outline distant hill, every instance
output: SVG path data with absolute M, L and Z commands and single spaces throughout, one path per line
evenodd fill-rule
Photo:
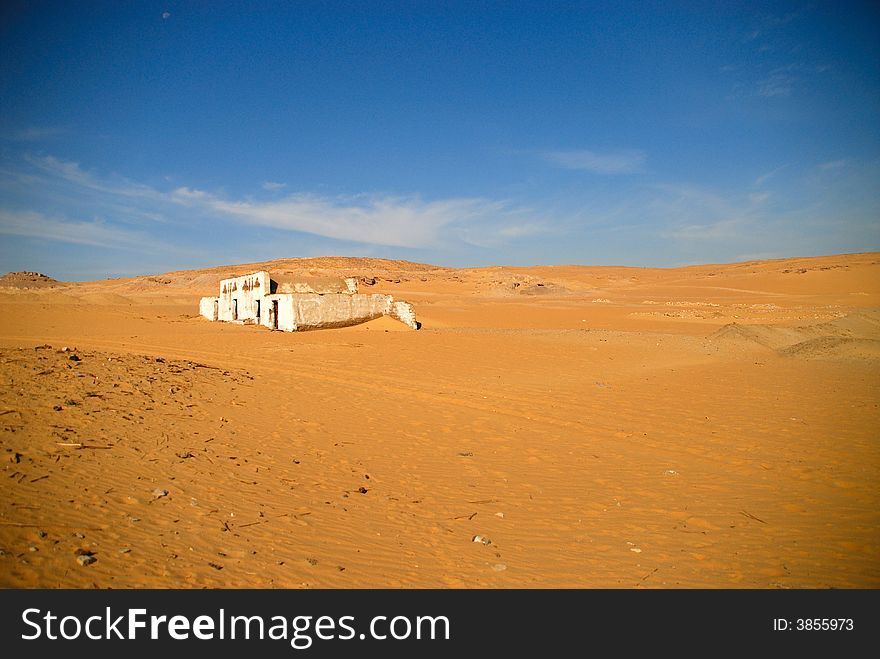
M 4 275 L 0 276 L 0 287 L 25 289 L 32 288 L 47 288 L 57 286 L 60 282 L 41 273 L 23 271 L 21 272 L 10 272 Z

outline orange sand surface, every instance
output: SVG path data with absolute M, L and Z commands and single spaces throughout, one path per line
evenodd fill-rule
M 404 587 L 827 588 L 880 587 L 880 254 L 858 254 L 668 269 L 577 266 L 457 269 L 374 259 L 301 259 L 78 284 L 0 282 L 0 550 L 0 587 Z M 209 321 L 198 316 L 198 296 L 215 294 L 219 278 L 263 268 L 275 273 L 375 277 L 362 291 L 389 293 L 413 303 L 423 327 L 417 333 L 388 318 L 348 329 L 293 333 Z

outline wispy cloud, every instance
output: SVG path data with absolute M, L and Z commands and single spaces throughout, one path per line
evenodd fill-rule
M 795 78 L 788 74 L 777 72 L 757 82 L 757 94 L 765 98 L 782 97 L 787 97 L 791 95 L 794 89 L 795 82 Z
M 109 248 L 134 248 L 141 249 L 147 246 L 155 246 L 156 242 L 141 232 L 131 231 L 99 220 L 87 221 L 73 221 L 62 218 L 51 218 L 35 211 L 19 211 L 0 208 L 0 234 L 14 235 L 35 238 L 42 240 Z
M 370 245 L 415 248 L 428 248 L 454 244 L 468 233 L 462 231 L 463 227 L 490 227 L 499 236 L 511 240 L 537 232 L 538 223 L 530 224 L 524 210 L 507 201 L 472 197 L 457 197 L 426 201 L 417 195 L 370 194 L 326 196 L 307 193 L 288 194 L 281 198 L 274 194 L 268 199 L 250 197 L 236 198 L 184 186 L 165 191 L 115 175 L 101 176 L 82 168 L 78 163 L 49 156 L 27 156 L 26 161 L 46 179 L 35 186 L 62 198 L 78 192 L 92 204 L 119 211 L 123 221 L 144 217 L 172 221 L 176 216 L 181 224 L 222 219 L 230 223 L 312 234 L 321 237 Z M 284 184 L 268 182 L 261 187 L 276 194 Z M 79 226 L 84 235 L 101 236 L 99 229 Z M 132 205 L 130 214 L 117 201 Z M 23 223 L 10 224 L 21 234 Z M 62 181 L 68 192 L 58 191 Z M 42 217 L 41 226 L 45 227 L 48 220 Z
M 689 242 L 715 242 L 741 238 L 745 221 L 741 219 L 730 219 L 704 224 L 688 224 L 676 227 L 668 231 L 666 235 L 677 240 Z
M 285 230 L 304 232 L 335 239 L 402 247 L 434 247 L 444 241 L 443 230 L 451 226 L 492 220 L 506 211 L 508 203 L 476 198 L 456 198 L 427 202 L 415 197 L 368 195 L 331 198 L 308 194 L 295 194 L 278 201 L 261 202 L 249 201 L 229 201 L 212 197 L 205 201 L 211 209 L 247 223 Z
M 829 170 L 845 168 L 849 162 L 845 159 L 839 159 L 821 163 L 819 166 L 820 169 L 825 171 Z
M 590 150 L 563 150 L 543 152 L 542 157 L 553 165 L 567 169 L 588 171 L 593 173 L 609 175 L 634 173 L 641 170 L 647 158 L 645 152 L 638 150 L 621 150 L 602 153 Z
M 287 187 L 287 184 L 278 182 L 266 181 L 261 186 L 264 190 L 271 191 L 279 191 Z
M 38 169 L 51 176 L 58 177 L 82 187 L 119 196 L 161 199 L 164 194 L 149 186 L 133 182 L 123 177 L 100 177 L 81 168 L 78 162 L 66 161 L 50 156 L 37 157 L 28 155 L 25 160 Z
M 15 142 L 37 142 L 49 140 L 61 135 L 66 131 L 62 128 L 58 127 L 45 127 L 34 126 L 12 131 L 2 137 Z
M 763 186 L 766 182 L 775 176 L 781 171 L 789 166 L 788 162 L 758 177 L 754 180 L 753 185 L 755 188 L 759 188 Z

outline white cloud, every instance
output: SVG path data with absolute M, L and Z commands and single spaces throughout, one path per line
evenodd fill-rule
M 636 172 L 641 170 L 646 160 L 645 152 L 638 150 L 624 150 L 601 153 L 589 150 L 564 150 L 562 151 L 550 151 L 542 154 L 544 159 L 555 165 L 566 169 L 581 170 L 599 174 L 624 174 Z
M 65 219 L 49 218 L 38 212 L 0 209 L 0 234 L 17 235 L 45 240 L 101 247 L 122 247 L 139 248 L 156 243 L 140 233 L 127 230 L 98 220 L 90 221 L 69 221 Z
M 528 224 L 512 225 L 501 228 L 498 232 L 499 235 L 510 238 L 516 238 L 528 236 L 546 232 L 548 228 L 542 224 L 530 223 Z
M 702 224 L 690 224 L 682 225 L 668 231 L 666 235 L 674 239 L 687 242 L 714 242 L 741 239 L 743 235 L 744 220 L 740 219 L 731 219 Z
M 210 200 L 210 195 L 203 191 L 182 186 L 176 189 L 171 194 L 171 198 L 179 202 L 188 203 L 194 201 Z
M 122 177 L 115 177 L 109 180 L 100 178 L 89 172 L 84 171 L 77 162 L 61 160 L 52 156 L 37 157 L 31 156 L 24 156 L 27 162 L 51 176 L 56 176 L 79 186 L 102 192 L 128 197 L 150 198 L 158 200 L 162 198 L 163 194 L 149 186 L 133 182 Z
M 452 225 L 489 220 L 504 212 L 506 203 L 474 198 L 457 198 L 428 202 L 415 197 L 403 197 L 370 195 L 330 198 L 298 193 L 277 201 L 265 202 L 243 201 L 228 201 L 213 197 L 207 202 L 211 209 L 247 223 L 279 229 L 304 232 L 335 239 L 402 247 L 430 247 L 439 245 L 444 239 L 442 230 Z
M 278 191 L 286 187 L 287 185 L 286 183 L 274 182 L 270 181 L 266 181 L 261 186 L 264 190 L 271 191 Z
M 466 235 L 459 230 L 466 225 L 489 227 L 500 236 L 512 238 L 522 235 L 529 218 L 528 212 L 507 202 L 481 198 L 457 197 L 426 201 L 415 195 L 364 194 L 351 196 L 323 196 L 305 193 L 288 194 L 281 199 L 274 195 L 272 199 L 232 198 L 185 186 L 164 191 L 117 176 L 102 177 L 83 169 L 78 163 L 59 159 L 52 156 L 39 157 L 27 156 L 26 161 L 48 177 L 42 185 L 43 190 L 58 190 L 59 181 L 63 181 L 87 192 L 92 204 L 120 208 L 114 200 L 122 197 L 129 203 L 137 202 L 138 208 L 132 210 L 132 215 L 146 213 L 163 219 L 180 214 L 179 207 L 188 209 L 186 217 L 179 220 L 189 223 L 199 218 L 224 218 L 234 223 L 307 233 L 337 240 L 396 247 L 427 248 L 453 243 Z M 261 186 L 276 191 L 285 184 L 268 182 Z
M 781 97 L 788 97 L 793 93 L 795 79 L 792 76 L 781 73 L 775 73 L 764 79 L 757 82 L 757 93 L 761 96 L 766 98 Z
M 5 136 L 7 139 L 18 142 L 35 142 L 48 140 L 58 136 L 64 133 L 64 129 L 57 127 L 38 127 L 34 126 L 14 131 Z
M 788 167 L 788 164 L 786 163 L 756 178 L 753 184 L 754 187 L 759 188 L 763 186 L 767 181 L 773 177 L 778 173 Z

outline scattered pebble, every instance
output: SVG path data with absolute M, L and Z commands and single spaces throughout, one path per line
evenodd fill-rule
M 492 568 L 494 571 L 499 572 L 503 571 L 507 569 L 507 565 L 500 563 L 492 565 Z
M 472 537 L 472 542 L 476 543 L 480 543 L 484 545 L 491 545 L 491 540 L 484 536 L 480 535 L 476 535 Z
M 168 491 L 164 489 L 158 488 L 152 491 L 152 495 L 154 500 L 164 497 L 168 495 Z
M 631 546 L 630 551 L 636 553 L 641 553 L 642 551 L 640 548 L 636 547 L 632 547 Z
M 68 357 L 68 359 L 71 361 L 77 362 L 81 361 L 81 359 L 78 355 L 74 354 L 73 354 Z
M 503 512 L 496 512 L 495 515 L 497 517 L 504 519 L 505 516 Z
M 122 554 L 130 553 L 131 549 L 126 547 L 119 549 L 119 553 Z
M 96 562 L 97 560 L 91 551 L 79 548 L 75 551 L 76 559 L 78 563 L 82 566 L 87 566 L 92 564 Z
M 358 490 L 358 492 L 362 494 L 366 494 L 368 491 L 368 489 L 362 486 Z
M 35 546 L 30 546 L 28 549 L 28 551 L 33 553 L 39 551 L 37 547 Z
M 48 533 L 43 530 L 39 530 L 38 532 L 38 536 L 41 538 L 43 538 L 47 537 Z
M 675 470 L 669 469 L 664 472 L 667 475 L 675 476 L 679 474 L 680 473 Z

